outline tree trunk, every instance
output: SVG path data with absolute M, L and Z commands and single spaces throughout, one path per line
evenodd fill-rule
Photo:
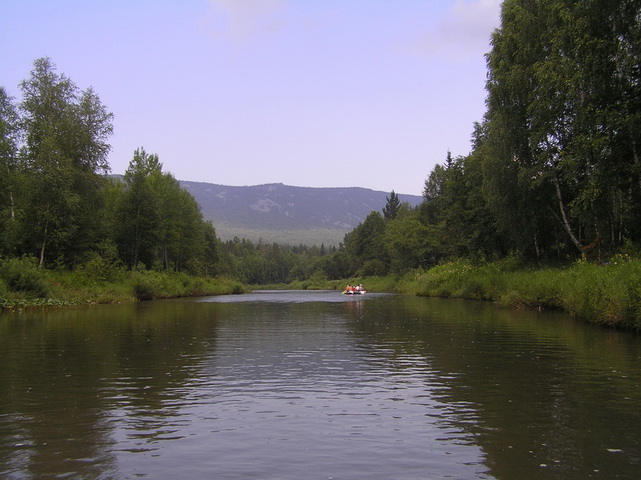
M 635 167 L 635 172 L 637 177 L 637 181 L 639 185 L 640 191 L 641 189 L 641 161 L 640 161 L 635 140 L 632 138 L 631 140 L 633 156 L 633 161 L 636 168 Z
M 10 217 L 12 221 L 15 221 L 15 207 L 13 193 L 12 191 L 9 191 L 10 207 Z
M 43 239 L 41 247 L 40 252 L 39 266 L 42 267 L 44 263 L 45 251 L 47 239 L 48 225 L 48 221 L 45 225 L 43 235 Z
M 10 205 L 10 217 L 12 221 L 15 221 L 15 207 L 13 193 L 13 191 L 10 187 L 8 192 Z M 7 178 L 11 180 L 11 173 L 8 162 L 7 164 Z
M 556 194 L 559 206 L 559 212 L 560 210 L 562 224 L 566 232 L 569 236 L 572 242 L 581 253 L 583 253 L 583 247 L 575 235 L 571 227 L 568 219 L 566 213 L 564 204 L 561 193 L 560 184 L 557 176 L 556 175 L 553 177 L 555 186 Z

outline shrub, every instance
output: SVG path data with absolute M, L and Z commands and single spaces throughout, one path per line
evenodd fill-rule
M 362 276 L 382 276 L 386 274 L 388 270 L 387 265 L 382 261 L 378 259 L 364 261 L 363 265 L 358 273 Z
M 122 263 L 119 258 L 115 245 L 104 240 L 98 247 L 98 251 L 90 254 L 89 259 L 79 268 L 79 272 L 83 274 L 88 279 L 92 281 L 113 281 L 117 279 L 122 275 L 124 268 Z
M 1 301 L 8 298 L 9 292 L 8 288 L 4 279 L 0 278 L 0 301 Z
M 46 272 L 42 269 L 38 267 L 37 260 L 32 257 L 6 259 L 0 263 L 0 275 L 9 291 L 19 292 L 32 297 L 45 298 L 48 296 L 48 288 L 46 280 Z
M 150 270 L 148 271 L 136 271 L 131 273 L 131 278 L 134 295 L 138 300 L 149 300 L 163 298 L 176 297 L 183 296 L 184 288 L 181 281 L 170 278 L 170 274 Z

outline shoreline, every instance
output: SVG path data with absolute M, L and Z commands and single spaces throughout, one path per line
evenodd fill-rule
M 97 304 L 130 303 L 148 300 L 245 293 L 257 288 L 319 289 L 340 290 L 348 283 L 362 283 L 368 291 L 389 292 L 421 296 L 489 301 L 506 307 L 562 311 L 581 321 L 607 327 L 637 332 L 641 331 L 641 260 L 622 257 L 604 265 L 580 261 L 564 267 L 525 267 L 510 259 L 479 264 L 461 260 L 445 263 L 426 270 L 415 270 L 404 274 L 381 277 L 358 277 L 340 280 L 318 278 L 281 285 L 246 285 L 228 278 L 195 277 L 180 273 L 145 271 L 118 272 L 108 279 L 89 278 L 84 272 L 32 271 L 28 291 L 0 292 L 0 311 L 17 311 L 28 308 L 58 308 Z M 29 269 L 23 273 L 29 279 Z

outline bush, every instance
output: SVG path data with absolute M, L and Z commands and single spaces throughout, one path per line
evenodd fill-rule
M 89 255 L 89 259 L 79 268 L 79 272 L 91 281 L 113 281 L 121 277 L 124 270 L 123 265 L 118 256 L 116 246 L 104 240 L 98 247 L 98 252 L 94 252 Z
M 466 262 L 453 262 L 437 266 L 425 272 L 418 271 L 404 276 L 399 286 L 405 291 L 427 296 L 456 297 L 491 300 L 510 306 L 531 308 L 562 309 L 581 320 L 602 325 L 641 330 L 641 261 L 624 255 L 618 255 L 608 264 L 602 265 L 581 261 L 568 268 L 523 269 L 511 261 L 503 261 L 474 266 Z
M 361 276 L 382 276 L 386 274 L 388 270 L 387 265 L 382 261 L 378 259 L 364 261 L 363 265 L 358 273 Z
M 8 298 L 9 292 L 8 288 L 4 279 L 0 278 L 0 301 L 1 301 Z
M 37 260 L 32 257 L 25 257 L 21 258 L 14 258 L 3 260 L 0 264 L 0 277 L 4 282 L 7 289 L 11 292 L 18 292 L 32 297 L 43 298 L 48 297 L 48 288 L 46 280 L 46 272 L 38 266 Z
M 641 261 L 635 260 L 615 261 L 605 265 L 597 265 L 585 262 L 579 262 L 566 273 L 567 281 L 563 282 L 563 300 L 565 309 L 582 320 L 612 326 L 618 326 L 628 328 L 641 329 Z
M 181 281 L 176 281 L 176 278 L 171 279 L 169 274 L 153 271 L 137 271 L 132 273 L 131 279 L 134 295 L 137 300 L 149 300 L 162 298 L 177 297 L 183 296 L 184 288 Z
M 138 300 L 146 300 L 183 297 L 245 292 L 245 286 L 238 282 L 227 279 L 217 279 L 202 277 L 195 277 L 180 273 L 161 272 L 150 270 L 148 271 L 137 271 L 131 273 L 130 281 L 134 296 Z

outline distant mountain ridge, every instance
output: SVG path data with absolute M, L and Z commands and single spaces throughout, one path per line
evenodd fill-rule
M 309 245 L 314 244 L 337 245 L 345 235 L 363 221 L 371 211 L 382 211 L 391 192 L 383 192 L 357 187 L 345 187 L 319 188 L 288 186 L 280 183 L 251 186 L 228 186 L 201 182 L 179 181 L 182 187 L 192 195 L 199 204 L 204 218 L 212 221 L 219 237 L 225 241 L 236 236 L 254 241 L 259 240 L 297 245 L 301 243 Z M 422 196 L 399 194 L 400 201 L 415 206 L 422 202 Z

